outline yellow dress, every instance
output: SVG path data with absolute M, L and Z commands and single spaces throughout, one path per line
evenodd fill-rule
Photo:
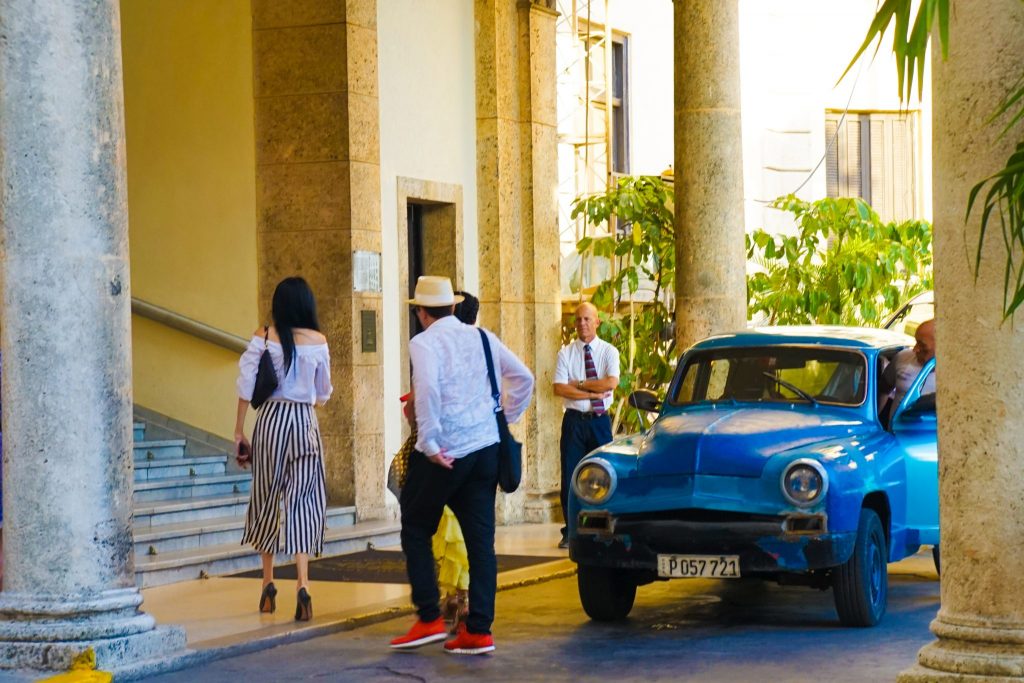
M 437 563 L 438 585 L 443 595 L 456 593 L 456 590 L 469 590 L 469 565 L 467 549 L 460 525 L 451 509 L 445 506 L 441 520 L 432 542 L 433 554 Z

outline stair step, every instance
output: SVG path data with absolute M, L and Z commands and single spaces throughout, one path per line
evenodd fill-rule
M 250 473 L 177 478 L 138 482 L 135 486 L 134 500 L 136 504 L 166 500 L 175 500 L 222 495 L 245 493 L 249 491 L 252 478 Z
M 241 543 L 245 520 L 244 514 L 227 517 L 212 518 L 152 527 L 137 527 L 134 531 L 135 551 L 138 558 L 157 555 L 194 548 Z M 326 512 L 326 525 L 328 530 L 350 526 L 355 523 L 355 507 L 329 507 Z
M 162 440 L 140 441 L 135 442 L 134 447 L 134 456 L 135 462 L 174 458 L 182 458 L 184 455 L 184 449 L 187 442 L 183 439 L 174 439 L 172 440 Z
M 145 436 L 145 423 L 139 422 L 133 422 L 133 441 L 140 441 L 144 440 Z
M 159 554 L 155 556 L 135 555 L 136 583 L 142 588 L 199 578 L 203 575 L 210 576 L 229 574 L 259 568 L 261 564 L 260 556 L 250 548 L 236 544 L 224 544 Z M 335 529 L 328 529 L 325 535 L 324 556 L 331 556 L 364 550 L 369 542 L 380 548 L 395 545 L 400 541 L 400 523 L 388 521 L 361 522 Z M 291 561 L 292 557 L 279 553 L 278 559 L 281 563 Z
M 226 473 L 227 455 L 210 455 L 190 457 L 178 459 L 164 459 L 141 461 L 135 462 L 135 481 L 140 482 L 161 479 L 208 476 Z
M 170 524 L 194 523 L 200 520 L 230 517 L 244 514 L 250 496 L 246 493 L 223 496 L 199 497 L 181 500 L 157 501 L 134 505 L 134 526 L 136 530 L 149 527 L 159 527 Z

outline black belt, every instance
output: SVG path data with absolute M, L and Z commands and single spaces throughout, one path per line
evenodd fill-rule
M 588 420 L 607 416 L 607 412 L 600 414 L 590 411 L 581 411 L 574 409 L 566 409 L 566 414 L 571 414 L 577 418 L 580 419 Z

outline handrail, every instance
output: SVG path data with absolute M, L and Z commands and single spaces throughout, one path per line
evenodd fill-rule
M 163 307 L 132 297 L 131 302 L 132 313 L 194 336 L 238 353 L 244 352 L 248 345 L 248 340 L 187 317 Z

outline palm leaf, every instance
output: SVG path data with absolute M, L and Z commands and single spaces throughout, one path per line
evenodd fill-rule
M 879 7 L 868 29 L 867 36 L 838 81 L 842 81 L 870 46 L 877 40 L 876 55 L 888 28 L 893 25 L 893 50 L 896 60 L 898 91 L 902 102 L 911 99 L 916 74 L 918 100 L 923 96 L 923 76 L 929 40 L 934 24 L 938 21 L 943 59 L 948 55 L 949 29 L 949 0 L 922 0 L 912 24 L 911 16 L 914 0 L 885 0 Z

